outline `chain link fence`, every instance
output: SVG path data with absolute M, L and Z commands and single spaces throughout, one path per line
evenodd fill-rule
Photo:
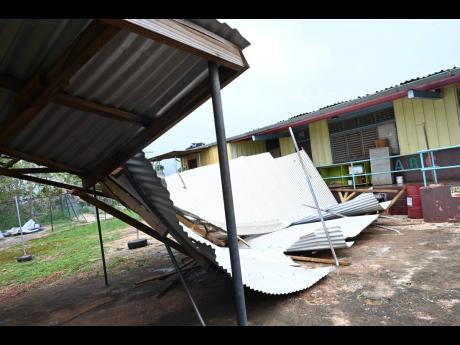
M 64 193 L 47 197 L 26 198 L 22 197 L 18 197 L 18 205 L 21 221 L 21 226 L 31 219 L 43 226 L 52 230 L 56 224 L 68 223 L 75 224 L 95 222 L 95 207 L 92 205 L 69 193 Z M 4 231 L 19 226 L 19 221 L 17 215 L 16 202 L 14 198 L 6 201 L 0 202 L 0 231 Z M 112 199 L 108 198 L 98 197 L 99 200 L 118 209 L 123 209 L 125 208 Z M 100 215 L 102 221 L 113 217 L 100 209 Z

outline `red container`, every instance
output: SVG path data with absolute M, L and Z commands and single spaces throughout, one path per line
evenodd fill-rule
M 423 218 L 422 206 L 421 201 L 420 190 L 421 186 L 419 185 L 407 185 L 406 187 L 407 199 L 407 205 L 408 213 L 407 213 L 409 218 Z

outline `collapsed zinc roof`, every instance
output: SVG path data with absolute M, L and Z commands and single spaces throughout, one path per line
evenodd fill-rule
M 332 271 L 331 267 L 310 269 L 306 270 L 294 262 L 285 252 L 290 252 L 331 249 L 318 222 L 305 224 L 301 224 L 306 215 L 314 218 L 319 212 L 310 206 L 314 203 L 313 196 L 307 185 L 305 172 L 300 168 L 302 160 L 312 184 L 320 208 L 325 210 L 325 216 L 339 207 L 343 212 L 354 216 L 325 221 L 326 228 L 331 230 L 332 244 L 333 248 L 349 248 L 353 243 L 344 240 L 356 236 L 378 218 L 376 212 L 384 209 L 372 193 L 339 205 L 324 181 L 305 152 L 301 150 L 300 157 L 294 154 L 275 159 L 268 153 L 233 159 L 229 162 L 232 179 L 232 193 L 234 204 L 237 235 L 246 237 L 239 243 L 239 250 L 243 284 L 254 290 L 270 294 L 286 294 L 308 288 Z M 217 227 L 225 232 L 226 226 L 219 168 L 218 163 L 178 173 L 165 177 L 169 196 L 176 208 L 198 216 L 203 222 L 205 230 L 198 230 L 200 224 L 182 218 L 178 219 L 183 236 L 173 236 L 182 244 L 189 244 L 198 252 L 227 273 L 231 274 L 230 263 L 227 246 L 210 241 L 208 236 L 211 229 Z M 161 193 L 156 193 L 158 208 L 166 202 L 160 199 Z M 145 163 L 146 169 L 153 171 L 152 167 Z M 364 208 L 363 202 L 370 204 Z
M 0 19 L 0 151 L 6 155 L 57 168 L 82 176 L 85 186 L 90 186 L 107 175 L 170 128 L 209 98 L 208 60 L 222 65 L 219 69 L 222 86 L 226 85 L 248 68 L 241 50 L 249 44 L 238 32 L 227 25 L 214 20 L 134 19 L 93 20 L 82 19 Z

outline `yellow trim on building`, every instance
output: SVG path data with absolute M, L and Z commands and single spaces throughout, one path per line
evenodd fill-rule
M 332 155 L 330 141 L 327 119 L 311 123 L 308 125 L 309 129 L 309 133 L 312 153 L 312 159 L 315 165 L 318 166 L 332 164 Z
M 294 153 L 295 151 L 294 145 L 293 145 L 291 137 L 281 137 L 283 138 L 279 138 L 281 155 L 282 156 L 288 155 Z
M 451 85 L 443 88 L 443 98 L 439 99 L 412 99 L 404 98 L 393 101 L 400 151 L 401 154 L 412 154 L 419 150 L 435 148 L 456 145 L 460 145 L 460 110 L 457 97 L 457 91 L 458 85 Z
M 242 156 L 247 156 L 254 155 L 266 152 L 266 141 L 257 141 L 247 140 L 249 141 L 244 141 L 227 144 L 230 145 L 231 159 L 233 159 Z
M 214 145 L 200 152 L 196 153 L 192 153 L 188 155 L 181 157 L 181 164 L 184 170 L 189 169 L 188 165 L 188 161 L 193 159 L 197 159 L 197 167 L 206 166 L 206 165 L 215 164 L 219 162 L 218 152 L 217 145 Z M 227 148 L 228 158 L 231 159 L 233 158 L 231 154 L 231 144 L 227 142 Z

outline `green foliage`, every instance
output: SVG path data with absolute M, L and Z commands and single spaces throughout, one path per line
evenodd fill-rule
M 23 254 L 21 243 L 0 251 L 0 287 L 4 287 L 9 285 L 26 284 L 38 279 L 45 278 L 55 275 L 66 277 L 93 269 L 95 262 L 100 265 L 100 250 L 96 223 L 77 226 L 67 221 L 60 221 L 56 224 L 55 232 L 40 238 L 26 241 L 26 251 L 34 257 L 33 261 L 22 263 L 15 262 L 17 257 Z M 121 229 L 126 228 L 126 224 L 117 219 L 110 219 L 102 222 L 104 243 L 109 243 L 122 237 Z
M 11 200 L 16 196 L 26 198 L 47 197 L 51 195 L 58 195 L 62 193 L 62 189 L 51 186 L 45 185 L 10 177 L 0 176 L 0 202 Z M 51 173 L 47 174 L 40 174 L 40 178 L 50 179 L 56 181 L 74 185 L 81 186 L 81 181 L 79 177 L 66 173 Z M 14 165 L 14 168 L 34 168 L 38 167 L 36 164 L 23 161 L 20 161 Z

